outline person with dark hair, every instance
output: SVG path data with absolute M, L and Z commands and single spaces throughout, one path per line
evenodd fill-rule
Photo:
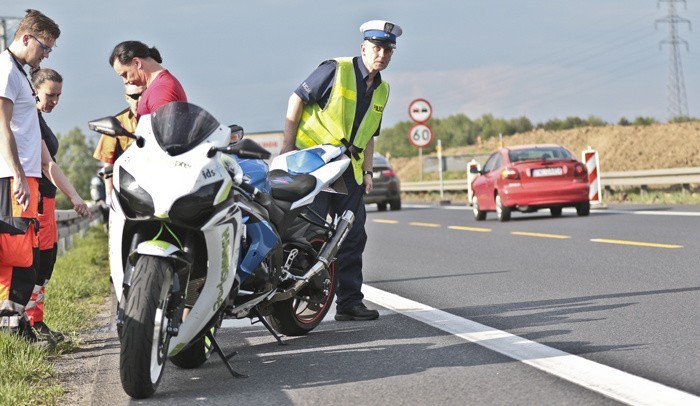
M 137 119 L 144 115 L 150 114 L 162 106 L 173 101 L 188 101 L 185 92 L 179 81 L 167 70 L 161 65 L 162 59 L 159 51 L 154 47 L 149 47 L 140 41 L 125 41 L 114 47 L 108 62 L 123 80 L 125 84 L 130 84 L 138 86 L 146 86 L 146 90 L 141 96 L 138 107 Z
M 102 134 L 99 140 L 93 155 L 94 158 L 104 163 L 104 174 L 109 173 L 114 163 L 121 155 L 132 143 L 133 139 L 126 136 L 110 136 Z M 125 92 L 124 97 L 129 107 L 116 114 L 115 116 L 123 128 L 133 134 L 136 128 L 137 122 L 137 110 L 142 96 L 146 89 L 146 86 L 139 86 L 132 84 L 125 84 Z M 111 203 L 111 196 L 113 188 L 112 177 L 104 177 L 105 196 L 105 204 L 108 210 Z
M 32 73 L 32 82 L 37 94 L 37 107 L 42 139 L 42 169 L 43 175 L 39 182 L 39 189 L 40 199 L 38 213 L 39 225 L 39 262 L 37 268 L 37 276 L 31 297 L 25 309 L 31 326 L 38 339 L 51 342 L 60 341 L 66 338 L 63 333 L 51 330 L 44 322 L 44 299 L 45 289 L 52 275 L 56 259 L 58 238 L 55 214 L 55 200 L 57 188 L 67 195 L 73 205 L 74 210 L 81 215 L 90 215 L 88 207 L 69 180 L 55 161 L 55 156 L 58 150 L 59 143 L 57 138 L 44 119 L 41 113 L 50 113 L 58 103 L 62 91 L 63 79 L 61 75 L 53 69 L 42 68 Z
M 363 195 L 372 191 L 374 137 L 379 135 L 382 117 L 389 95 L 389 84 L 382 79 L 381 72 L 388 66 L 396 46 L 396 38 L 403 34 L 401 27 L 388 21 L 372 20 L 361 25 L 360 29 L 363 39 L 360 48 L 361 56 L 327 60 L 320 64 L 292 94 L 289 98 L 285 124 L 282 153 L 322 144 L 342 145 L 346 147 L 346 153 L 351 159 L 351 164 L 342 176 L 348 191 L 347 195 L 324 193 L 319 194 L 311 207 L 320 215 L 338 216 L 348 209 L 355 214 L 354 223 L 345 240 L 339 249 L 336 262 L 337 283 L 336 320 L 341 321 L 378 319 L 378 310 L 369 309 L 363 304 L 362 283 L 362 256 L 367 240 L 365 229 L 366 216 Z
M 42 148 L 40 124 L 36 108 L 36 94 L 23 65 L 28 65 L 33 69 L 38 69 L 42 60 L 50 55 L 61 30 L 53 20 L 36 10 L 29 9 L 19 24 L 9 48 L 0 54 L 0 158 L 0 240 L 0 330 L 20 335 L 31 342 L 47 343 L 38 341 L 29 324 L 25 309 L 32 293 L 37 274 L 36 267 L 38 255 L 38 233 L 39 180 L 42 175 Z

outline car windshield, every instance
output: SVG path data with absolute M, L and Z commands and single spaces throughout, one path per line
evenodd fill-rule
M 186 102 L 171 102 L 157 109 L 151 116 L 151 123 L 155 138 L 162 149 L 172 156 L 181 154 L 190 150 L 199 144 L 217 129 L 221 125 L 208 112 L 197 106 Z
M 508 151 L 510 162 L 516 162 L 538 160 L 552 160 L 571 159 L 573 158 L 569 151 L 562 147 L 536 147 L 532 148 L 512 150 Z

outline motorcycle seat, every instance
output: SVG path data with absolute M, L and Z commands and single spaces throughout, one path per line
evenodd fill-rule
M 316 185 L 316 178 L 308 174 L 291 174 L 283 170 L 276 169 L 269 172 L 271 192 L 272 196 L 276 199 L 290 202 L 294 202 L 307 195 L 315 189 Z

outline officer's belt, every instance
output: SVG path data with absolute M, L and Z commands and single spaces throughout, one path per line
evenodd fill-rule
M 360 153 L 362 153 L 363 149 L 356 146 L 350 143 L 351 142 L 344 138 L 340 139 L 340 140 L 346 149 L 346 150 L 345 154 L 349 157 L 354 158 L 359 161 L 360 159 Z

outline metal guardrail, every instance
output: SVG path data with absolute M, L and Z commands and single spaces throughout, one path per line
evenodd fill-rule
M 71 248 L 73 243 L 73 236 L 76 234 L 82 235 L 90 226 L 97 225 L 102 223 L 102 216 L 100 212 L 99 206 L 88 203 L 92 218 L 84 217 L 79 216 L 74 210 L 56 210 L 55 214 L 56 218 L 58 233 L 58 255 L 62 255 L 67 250 Z
M 601 183 L 603 187 L 614 186 L 636 186 L 665 185 L 676 185 L 695 184 L 700 183 L 700 167 L 693 168 L 658 169 L 648 170 L 605 172 L 601 173 Z M 425 181 L 423 182 L 401 182 L 401 192 L 428 192 L 440 190 L 440 181 Z M 466 179 L 459 180 L 449 180 L 443 181 L 443 190 L 448 191 L 466 191 L 469 187 Z

